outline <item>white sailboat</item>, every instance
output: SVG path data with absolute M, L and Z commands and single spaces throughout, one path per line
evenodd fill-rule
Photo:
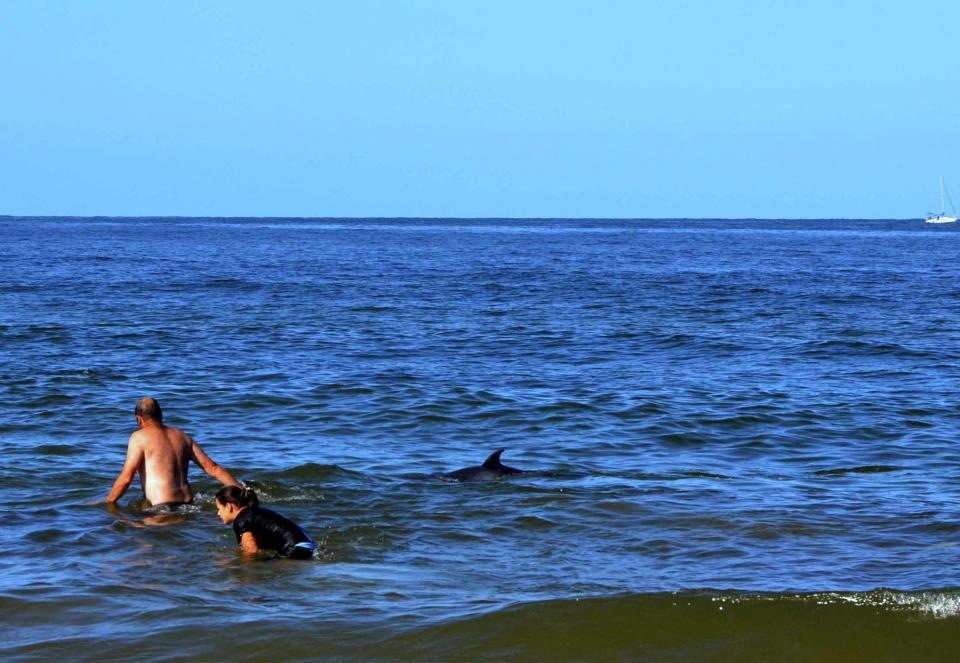
M 954 216 L 945 215 L 944 196 L 944 189 L 943 178 L 941 175 L 940 180 L 940 192 L 941 204 L 939 213 L 929 213 L 924 221 L 927 223 L 934 223 L 938 224 L 945 223 L 953 223 L 957 221 L 956 212 L 952 209 Z M 952 201 L 951 202 L 951 208 L 953 208 Z

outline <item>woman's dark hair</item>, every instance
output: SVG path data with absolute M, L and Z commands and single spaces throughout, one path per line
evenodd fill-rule
M 243 507 L 251 506 L 256 507 L 260 504 L 256 493 L 252 489 L 235 486 L 224 486 L 217 494 L 215 499 L 222 504 L 234 504 Z

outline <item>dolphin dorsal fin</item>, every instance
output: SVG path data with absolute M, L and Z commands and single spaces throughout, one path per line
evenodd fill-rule
M 490 468 L 497 468 L 502 466 L 500 459 L 500 455 L 506 448 L 501 448 L 492 453 L 483 463 L 483 467 Z

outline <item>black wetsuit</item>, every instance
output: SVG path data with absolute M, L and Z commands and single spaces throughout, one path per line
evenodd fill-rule
M 233 523 L 238 545 L 244 532 L 252 532 L 258 548 L 275 550 L 279 556 L 300 559 L 310 559 L 316 546 L 310 536 L 297 524 L 270 510 L 258 507 L 247 507 L 239 513 Z

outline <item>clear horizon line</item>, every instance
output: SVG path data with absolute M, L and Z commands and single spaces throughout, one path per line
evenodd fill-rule
M 391 220 L 395 221 L 410 220 L 420 220 L 437 221 L 441 220 L 484 221 L 502 220 L 507 221 L 675 221 L 683 220 L 694 221 L 917 221 L 924 217 L 848 217 L 832 216 L 810 217 L 768 217 L 746 216 L 702 217 L 683 216 L 671 217 L 618 217 L 608 216 L 570 217 L 556 216 L 552 217 L 540 216 L 328 216 L 236 215 L 165 215 L 159 214 L 139 215 L 117 214 L 0 214 L 0 219 L 49 219 L 54 218 L 71 219 L 244 219 L 266 220 L 273 219 L 296 220 Z

